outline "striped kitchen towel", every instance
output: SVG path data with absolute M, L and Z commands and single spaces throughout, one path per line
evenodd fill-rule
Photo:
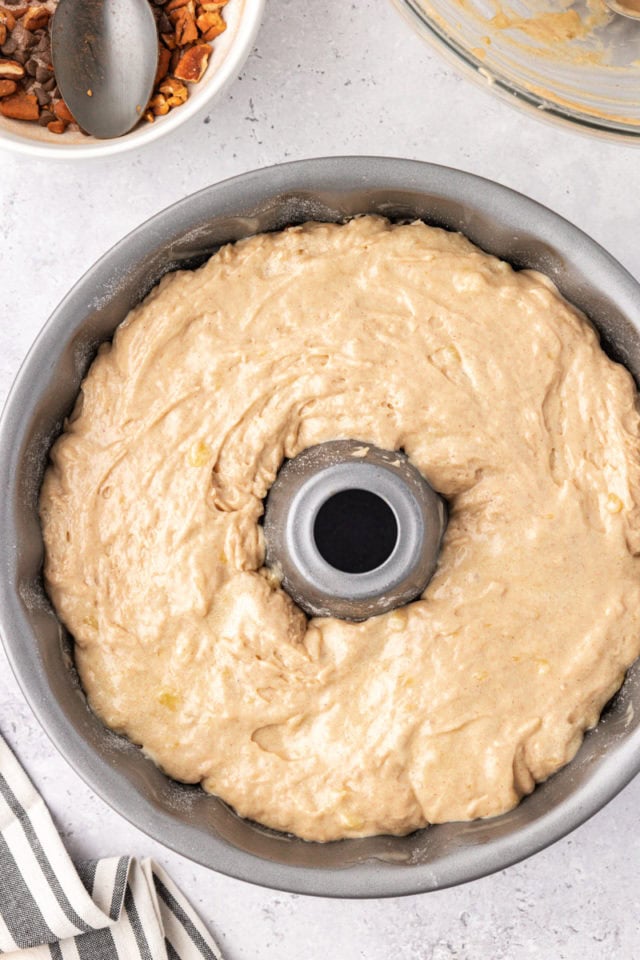
M 221 960 L 220 952 L 200 919 L 164 871 L 151 861 L 124 856 L 98 860 L 74 866 L 63 845 L 46 806 L 6 743 L 0 736 L 0 955 L 21 960 L 201 960 Z

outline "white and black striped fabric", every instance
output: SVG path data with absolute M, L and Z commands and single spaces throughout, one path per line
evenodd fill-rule
M 0 738 L 0 955 L 21 960 L 221 960 L 220 952 L 198 916 L 163 870 L 151 861 L 124 856 L 99 860 L 74 866 L 63 845 L 46 806 L 6 743 Z

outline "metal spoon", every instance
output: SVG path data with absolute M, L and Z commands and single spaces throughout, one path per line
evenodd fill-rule
M 148 0 L 59 0 L 51 27 L 52 59 L 58 86 L 63 98 L 80 126 L 95 137 L 103 139 L 117 137 L 127 133 L 139 120 L 152 92 L 158 60 L 158 39 L 155 21 Z

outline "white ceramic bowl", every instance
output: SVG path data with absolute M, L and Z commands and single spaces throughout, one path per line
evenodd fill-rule
M 138 148 L 174 131 L 186 121 L 207 107 L 237 75 L 248 56 L 259 28 L 266 0 L 231 0 L 225 9 L 226 31 L 214 41 L 212 54 L 206 73 L 200 82 L 189 86 L 189 97 L 186 103 L 151 123 L 143 121 L 123 137 L 110 140 L 99 140 L 81 133 L 68 131 L 63 135 L 55 135 L 36 123 L 8 119 L 0 116 L 0 147 L 7 147 L 35 157 L 72 159 L 107 156 Z

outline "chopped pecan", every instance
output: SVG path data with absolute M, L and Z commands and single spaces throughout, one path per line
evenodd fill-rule
M 168 74 L 173 75 L 183 53 L 180 47 L 176 47 L 172 52 L 170 62 Z
M 204 40 L 210 42 L 226 30 L 226 23 L 220 12 L 204 12 L 197 18 L 196 22 Z
M 167 12 L 167 15 L 170 21 L 175 25 L 178 20 L 186 14 L 194 18 L 195 20 L 195 0 L 186 0 L 186 2 L 175 8 Z
M 8 118 L 20 120 L 38 120 L 39 116 L 39 109 L 36 95 L 31 95 L 20 92 L 1 100 L 0 101 L 0 113 L 4 116 Z
M 171 56 L 169 49 L 161 44 L 159 47 L 158 63 L 154 85 L 157 86 L 157 84 L 165 78 L 168 72 Z
M 202 39 L 208 42 L 212 42 L 222 32 L 226 29 L 226 23 L 223 28 L 223 31 L 217 30 L 217 28 L 212 28 L 205 33 L 203 33 L 201 39 Z
M 198 40 L 199 35 L 194 14 L 190 8 L 187 6 L 179 9 L 175 14 L 175 38 L 178 46 L 185 46 Z
M 50 13 L 47 7 L 43 5 L 35 5 L 28 8 L 24 15 L 22 22 L 25 29 L 32 31 L 44 28 L 47 24 L 50 18 Z
M 53 110 L 57 119 L 68 123 L 75 122 L 72 114 L 65 102 L 61 99 L 53 105 Z
M 175 77 L 166 79 L 159 87 L 159 91 L 164 96 L 169 107 L 179 106 L 186 101 L 188 94 L 187 86 Z
M 75 120 L 59 94 L 53 69 L 50 65 L 49 25 L 55 3 L 50 0 L 0 0 L 0 101 L 3 115 L 19 119 L 33 119 L 53 134 L 62 134 Z M 158 59 L 152 99 L 146 106 L 138 108 L 138 112 L 150 122 L 185 102 L 190 94 L 186 84 L 199 82 L 208 66 L 212 51 L 209 45 L 227 28 L 222 12 L 229 0 L 153 0 L 158 36 Z
M 196 83 L 201 79 L 206 69 L 211 51 L 210 45 L 203 43 L 199 43 L 186 50 L 181 57 L 174 71 L 175 78 L 189 82 Z
M 21 79 L 25 74 L 25 69 L 18 61 L 7 59 L 0 59 L 0 79 Z
M 154 116 L 160 116 L 165 115 L 170 111 L 170 107 L 163 95 L 158 94 L 150 100 L 148 107 L 152 112 Z
M 10 10 L 0 5 L 0 21 L 5 27 L 7 31 L 11 32 L 15 28 L 16 22 L 15 16 L 13 14 Z
M 19 19 L 24 16 L 28 9 L 28 4 L 24 3 L 20 3 L 16 4 L 12 4 L 10 8 L 4 5 L 0 5 L 0 13 L 9 14 L 14 20 L 14 27 L 15 25 L 15 19 Z M 12 25 L 9 29 L 13 29 Z

